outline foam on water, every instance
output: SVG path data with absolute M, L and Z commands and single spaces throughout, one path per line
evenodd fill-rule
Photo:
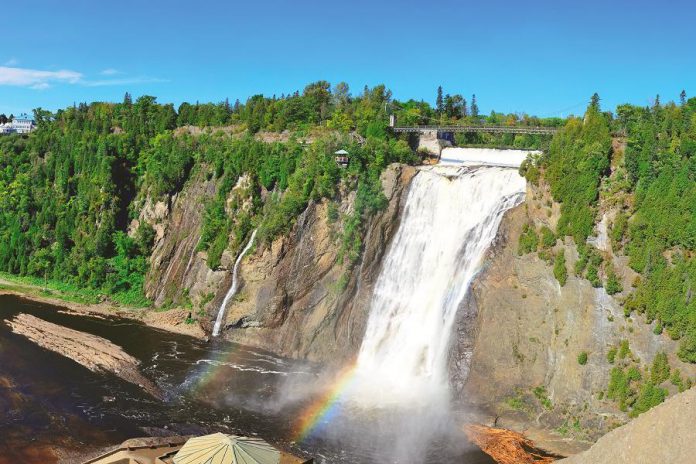
M 519 167 L 521 164 L 530 153 L 537 154 L 541 152 L 536 151 L 511 149 L 507 150 L 484 148 L 455 148 L 449 147 L 442 150 L 440 161 L 440 165 L 488 165 L 510 167 Z

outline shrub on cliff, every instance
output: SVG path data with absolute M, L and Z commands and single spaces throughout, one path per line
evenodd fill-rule
M 641 414 L 656 406 L 664 401 L 667 395 L 667 390 L 656 386 L 651 382 L 645 382 L 641 387 L 632 409 L 629 415 L 632 417 L 636 417 Z
M 565 250 L 562 250 L 558 252 L 555 258 L 554 264 L 553 271 L 555 277 L 558 281 L 561 286 L 565 285 L 567 281 L 567 271 L 565 255 Z
M 546 226 L 541 227 L 541 246 L 544 248 L 549 248 L 553 247 L 556 243 L 556 235 Z
M 609 295 L 613 295 L 622 291 L 623 289 L 614 270 L 612 263 L 607 263 L 607 267 L 605 289 Z
M 586 364 L 588 360 L 588 353 L 585 351 L 583 351 L 578 355 L 577 360 L 578 364 L 583 366 L 586 365 Z
M 665 352 L 657 353 L 654 359 L 650 370 L 651 380 L 653 384 L 658 385 L 665 381 L 669 378 L 671 369 L 669 363 L 667 356 Z
M 518 254 L 522 255 L 536 251 L 538 247 L 539 243 L 539 238 L 533 225 L 528 223 L 523 228 L 522 234 L 520 235 L 518 245 Z

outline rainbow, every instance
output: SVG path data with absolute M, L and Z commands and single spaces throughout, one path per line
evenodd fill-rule
M 300 442 L 306 439 L 318 426 L 331 420 L 340 410 L 340 404 L 339 400 L 342 394 L 349 386 L 352 382 L 356 368 L 356 363 L 352 362 L 337 373 L 332 383 L 323 394 L 313 401 L 300 413 L 300 417 L 294 437 L 294 442 Z

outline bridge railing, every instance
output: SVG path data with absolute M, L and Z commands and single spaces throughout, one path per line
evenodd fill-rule
M 472 132 L 501 133 L 524 134 L 554 135 L 559 129 L 555 127 L 531 126 L 505 126 L 483 125 L 447 125 L 443 126 L 429 125 L 422 125 L 420 126 L 393 126 L 391 127 L 394 132 L 424 132 L 428 131 L 449 132 Z

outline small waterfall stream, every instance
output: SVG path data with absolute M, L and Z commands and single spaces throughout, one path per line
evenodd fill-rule
M 361 379 L 353 396 L 358 402 L 368 405 L 401 404 L 420 404 L 439 400 L 447 402 L 449 387 L 447 360 L 456 313 L 481 265 L 482 258 L 494 239 L 504 213 L 524 199 L 526 182 L 515 169 L 497 166 L 480 166 L 468 167 L 459 165 L 422 168 L 412 181 L 399 228 L 387 252 L 372 298 L 366 330 L 357 361 L 357 371 Z
M 254 230 L 248 242 L 238 256 L 236 260 L 233 268 L 232 283 L 219 308 L 212 334 L 215 337 L 219 336 L 222 325 L 225 318 L 227 305 L 235 295 L 237 292 L 239 284 L 238 279 L 239 266 L 243 257 L 253 245 L 257 231 L 258 230 Z

